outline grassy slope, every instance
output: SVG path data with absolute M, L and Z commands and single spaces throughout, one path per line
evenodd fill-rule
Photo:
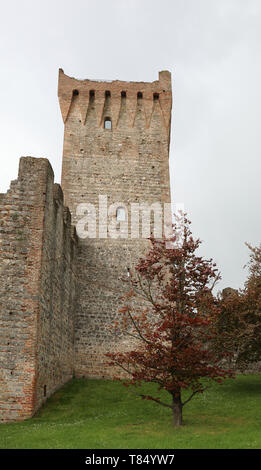
M 0 448 L 13 448 L 109 449 L 179 449 L 199 449 L 209 448 L 236 449 L 261 448 L 261 375 L 251 375 L 247 376 L 239 376 L 234 380 L 229 380 L 223 385 L 213 385 L 203 394 L 196 397 L 184 407 L 184 426 L 178 429 L 173 428 L 170 410 L 152 402 L 142 400 L 134 395 L 129 389 L 116 382 L 79 379 L 71 381 L 48 400 L 44 407 L 33 418 L 23 422 L 0 425 Z M 156 396 L 166 397 L 166 392 L 157 392 Z M 147 385 L 145 390 L 152 392 L 152 387 Z

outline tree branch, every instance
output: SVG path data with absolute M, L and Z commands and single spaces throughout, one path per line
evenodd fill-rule
M 170 405 L 162 402 L 158 399 L 154 398 L 150 396 L 149 397 L 149 398 L 146 397 L 148 397 L 147 395 L 139 394 L 139 396 L 140 396 L 145 399 L 146 399 L 146 398 L 150 400 L 154 401 L 159 404 L 160 404 L 165 407 L 167 407 L 172 409 L 174 408 Z
M 205 388 L 198 390 L 194 391 L 187 400 L 186 400 L 182 403 L 182 407 L 186 405 L 184 404 L 187 404 L 193 397 L 194 396 L 198 393 L 205 391 L 205 390 L 210 387 L 205 387 Z
M 145 338 L 142 334 L 136 323 L 133 318 L 129 310 L 128 309 L 128 314 L 138 334 L 141 339 L 148 344 L 153 344 L 153 343 Z

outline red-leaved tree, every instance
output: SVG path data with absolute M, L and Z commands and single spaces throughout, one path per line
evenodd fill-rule
M 110 365 L 120 367 L 127 377 L 116 377 L 126 385 L 138 385 L 144 382 L 155 383 L 170 394 L 172 400 L 163 401 L 157 397 L 139 394 L 144 399 L 151 400 L 163 406 L 170 408 L 173 414 L 173 424 L 177 427 L 182 424 L 182 409 L 195 395 L 204 391 L 206 387 L 206 378 L 219 382 L 233 375 L 231 371 L 226 370 L 220 366 L 220 361 L 223 356 L 222 352 L 214 350 L 217 319 L 219 308 L 212 290 L 220 276 L 212 259 L 206 260 L 195 254 L 201 242 L 193 238 L 190 229 L 190 222 L 184 215 L 183 236 L 180 241 L 180 216 L 174 226 L 173 237 L 168 241 L 151 239 L 151 248 L 145 257 L 141 259 L 128 280 L 130 289 L 125 297 L 125 303 L 113 328 L 119 340 L 125 334 L 129 339 L 128 348 L 124 351 L 107 354 L 110 359 Z M 184 400 L 183 390 L 189 390 Z

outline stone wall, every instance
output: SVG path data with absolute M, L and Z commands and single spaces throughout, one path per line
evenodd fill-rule
M 50 394 L 73 376 L 73 352 L 75 284 L 75 258 L 77 243 L 75 232 L 72 228 L 68 209 L 64 207 L 62 189 L 53 183 L 53 172 L 48 160 L 28 157 L 20 159 L 18 179 L 12 182 L 8 193 L 0 195 L 0 421 L 22 420 L 29 417 L 37 410 Z
M 61 110 L 65 125 L 62 176 L 62 185 L 66 204 L 69 208 L 75 225 L 83 218 L 82 204 L 92 204 L 96 213 L 96 232 L 94 238 L 79 238 L 79 254 L 77 258 L 77 269 L 79 273 L 79 293 L 76 306 L 75 341 L 75 376 L 102 377 L 111 377 L 115 372 L 106 366 L 105 353 L 126 346 L 110 334 L 109 327 L 117 315 L 125 285 L 121 280 L 136 264 L 140 256 L 144 254 L 148 244 L 147 240 L 139 236 L 135 238 L 131 237 L 129 219 L 126 237 L 112 238 L 105 223 L 109 206 L 116 203 L 126 208 L 130 217 L 130 203 L 170 203 L 169 156 L 170 124 L 172 99 L 170 72 L 164 71 L 159 73 L 159 79 L 151 83 L 114 81 L 108 82 L 75 79 L 67 76 L 60 69 L 58 92 Z M 105 121 L 110 121 L 111 130 L 106 128 Z M 116 218 L 112 213 L 110 221 Z

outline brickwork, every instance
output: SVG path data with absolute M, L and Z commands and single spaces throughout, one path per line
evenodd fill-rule
M 74 225 L 78 223 L 77 207 L 82 203 L 90 203 L 96 208 L 97 222 L 102 216 L 98 206 L 99 196 L 107 197 L 107 206 L 119 202 L 129 210 L 131 203 L 139 203 L 170 202 L 169 157 L 170 122 L 172 101 L 170 72 L 164 71 L 159 73 L 159 80 L 151 83 L 114 81 L 108 82 L 75 79 L 67 76 L 60 69 L 58 92 L 61 110 L 65 125 L 62 176 L 62 185 L 66 204 L 71 212 Z M 100 239 L 97 226 L 96 239 L 80 239 L 77 261 L 77 271 L 79 275 L 79 288 L 75 316 L 75 376 L 100 377 L 111 377 L 113 371 L 105 365 L 104 353 L 121 347 L 118 341 L 109 335 L 108 327 L 117 315 L 124 284 L 120 280 L 136 263 L 147 247 L 147 240 L 130 238 L 130 223 L 127 238 L 112 239 L 105 228 Z M 105 120 L 110 120 L 111 129 L 105 129 Z
M 12 182 L 8 193 L 0 195 L 0 377 L 0 421 L 10 421 L 24 419 L 31 416 L 51 393 L 73 376 L 73 336 L 74 326 L 73 307 L 75 295 L 75 271 L 74 264 L 77 242 L 74 230 L 71 226 L 69 210 L 63 206 L 63 195 L 60 187 L 53 184 L 53 172 L 48 160 L 28 157 L 20 160 L 18 180 Z

